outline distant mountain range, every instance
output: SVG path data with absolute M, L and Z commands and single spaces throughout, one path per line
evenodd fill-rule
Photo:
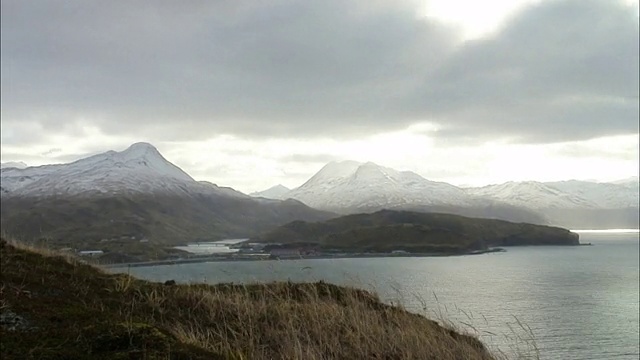
M 478 195 L 490 196 L 510 203 L 538 209 L 556 208 L 571 209 L 611 209 L 633 207 L 638 207 L 639 195 L 637 182 L 634 188 L 631 183 L 602 183 L 573 180 L 566 181 L 542 183 L 538 182 L 513 182 L 497 185 L 492 185 L 479 188 L 468 188 L 468 192 Z
M 295 200 L 278 200 L 256 199 L 237 191 L 210 183 L 197 181 L 168 161 L 150 144 L 138 143 L 121 152 L 110 151 L 66 164 L 21 168 L 13 166 L 0 169 L 2 231 L 17 238 L 44 238 L 60 244 L 94 246 L 98 243 L 105 244 L 122 239 L 145 240 L 168 245 L 197 240 L 212 240 L 228 237 L 247 237 L 255 233 L 295 220 L 315 221 L 330 218 L 333 214 L 311 208 Z
M 255 197 L 261 197 L 269 199 L 282 199 L 286 193 L 292 190 L 280 184 L 279 184 L 263 191 L 258 192 L 254 192 L 248 195 Z
M 532 211 L 502 202 L 470 196 L 465 190 L 446 183 L 430 181 L 413 172 L 399 171 L 372 163 L 359 163 L 354 161 L 330 162 L 300 187 L 286 192 L 283 186 L 268 189 L 251 195 L 275 199 L 296 199 L 312 207 L 337 213 L 346 214 L 377 211 L 383 209 L 408 210 L 426 212 L 442 212 L 474 217 L 494 218 L 517 222 L 546 223 L 544 217 Z
M 583 228 L 638 227 L 638 176 L 610 183 L 603 183 L 575 180 L 543 183 L 531 181 L 521 182 L 508 182 L 503 184 L 472 188 L 461 188 L 447 183 L 430 181 L 413 172 L 399 171 L 374 164 L 345 161 L 329 163 L 301 186 L 286 192 L 284 186 L 275 191 L 258 192 L 252 195 L 278 199 L 296 199 L 312 207 L 345 214 L 363 212 L 370 212 L 383 209 L 399 209 L 425 211 L 440 211 L 463 215 Z
M 196 180 L 167 160 L 150 144 L 138 143 L 121 152 L 109 151 L 67 164 L 28 167 L 23 163 L 5 163 L 0 170 L 0 220 L 3 232 L 18 238 L 42 238 L 66 246 L 81 244 L 85 247 L 120 246 L 116 240 L 143 240 L 164 245 L 181 244 L 190 241 L 214 240 L 226 237 L 248 237 L 296 220 L 321 221 L 343 214 L 370 213 L 383 209 L 449 213 L 471 217 L 495 218 L 509 221 L 556 225 L 573 228 L 638 228 L 638 177 L 608 183 L 570 181 L 550 183 L 528 182 L 514 182 L 477 188 L 462 188 L 441 182 L 430 181 L 413 172 L 396 170 L 374 164 L 349 161 L 329 163 L 300 187 L 289 189 L 281 185 L 249 196 L 231 188 Z
M 573 180 L 547 183 L 531 182 L 508 183 L 468 189 L 471 194 L 490 196 L 512 204 L 529 208 L 545 215 L 551 224 L 574 228 L 638 228 L 640 220 L 638 180 L 633 178 L 617 183 L 603 183 Z

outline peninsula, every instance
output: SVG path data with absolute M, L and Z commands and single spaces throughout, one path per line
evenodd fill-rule
M 304 247 L 320 249 L 324 251 L 388 253 L 402 253 L 463 254 L 487 251 L 494 247 L 540 245 L 579 245 L 579 235 L 562 228 L 524 223 L 514 223 L 501 220 L 472 218 L 449 214 L 383 210 L 370 214 L 359 214 L 340 217 L 321 222 L 294 221 L 251 239 L 252 242 L 270 244 L 284 248 Z

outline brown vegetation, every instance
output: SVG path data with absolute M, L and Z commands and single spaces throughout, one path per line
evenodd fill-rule
M 167 285 L 142 281 L 126 275 L 107 274 L 72 257 L 62 257 L 48 250 L 26 247 L 2 240 L 1 248 L 0 310 L 2 319 L 0 326 L 1 354 L 3 359 L 114 359 L 350 359 L 493 359 L 480 341 L 473 337 L 460 334 L 426 318 L 380 302 L 376 296 L 365 291 L 337 286 L 321 282 L 309 284 L 277 283 L 258 285 Z

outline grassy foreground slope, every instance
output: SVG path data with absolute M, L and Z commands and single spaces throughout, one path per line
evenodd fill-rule
M 562 228 L 524 223 L 514 223 L 501 220 L 472 218 L 457 215 L 438 213 L 424 213 L 405 211 L 382 210 L 371 214 L 359 214 L 340 217 L 321 222 L 295 221 L 265 233 L 253 240 L 270 243 L 293 244 L 311 244 L 326 248 L 353 251 L 365 251 L 388 252 L 394 250 L 403 250 L 411 252 L 440 253 L 461 253 L 478 250 L 483 250 L 495 246 L 541 245 L 579 245 L 579 235 Z
M 309 284 L 277 283 L 262 285 L 167 285 L 138 280 L 128 276 L 108 274 L 76 260 L 1 240 L 0 315 L 0 359 L 324 359 L 493 359 L 479 340 L 445 328 L 426 318 L 380 302 L 377 297 L 367 292 L 320 282 Z

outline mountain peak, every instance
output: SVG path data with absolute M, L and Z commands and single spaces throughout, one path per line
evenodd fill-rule
M 287 193 L 291 190 L 285 186 L 279 184 L 274 186 L 273 186 L 268 189 L 262 191 L 256 192 L 251 193 L 250 196 L 255 197 L 261 197 L 269 199 L 283 199 L 286 193 Z
M 329 162 L 324 166 L 310 179 L 306 183 L 302 185 L 303 187 L 308 184 L 315 183 L 321 183 L 327 180 L 332 180 L 345 178 L 353 175 L 353 174 L 358 168 L 362 164 L 358 162 L 350 160 L 343 161 L 337 161 Z
M 182 193 L 188 189 L 199 190 L 203 187 L 181 169 L 164 158 L 154 146 L 145 142 L 133 144 L 121 152 L 111 150 L 75 161 L 68 164 L 47 165 L 35 168 L 3 170 L 2 176 L 3 188 L 13 195 L 44 196 L 66 194 L 131 192 L 144 193 L 158 192 L 173 193 Z
M 391 180 L 392 175 L 397 175 L 397 172 L 395 170 L 378 165 L 372 162 L 366 162 L 358 167 L 353 175 L 354 178 L 366 181 L 385 181 Z
M 328 210 L 344 211 L 351 208 L 356 210 L 388 208 L 397 206 L 447 204 L 460 205 L 469 203 L 470 198 L 464 191 L 449 184 L 432 182 L 412 172 L 402 172 L 370 162 L 362 163 L 354 161 L 330 162 L 300 187 L 289 192 L 286 196 L 301 201 L 310 206 Z
M 161 156 L 161 155 L 157 148 L 150 144 L 145 142 L 139 142 L 133 144 L 119 154 L 124 156 L 129 159 L 136 158 L 145 157 L 150 155 L 157 156 Z
M 129 146 L 127 150 L 124 151 L 146 150 L 150 150 L 157 151 L 157 148 L 151 144 L 146 142 L 136 142 Z
M 344 160 L 342 161 L 333 161 L 326 164 L 320 171 L 336 171 L 334 170 L 343 171 L 354 171 L 360 166 L 364 164 L 351 160 Z
M 115 153 L 116 157 L 128 164 L 134 168 L 141 168 L 156 174 L 158 176 L 163 176 L 178 179 L 189 182 L 195 181 L 190 176 L 178 167 L 164 158 L 157 148 L 150 144 L 145 142 L 139 142 L 133 144 L 123 151 L 119 153 Z M 111 152 L 107 152 L 107 154 L 114 154 Z

